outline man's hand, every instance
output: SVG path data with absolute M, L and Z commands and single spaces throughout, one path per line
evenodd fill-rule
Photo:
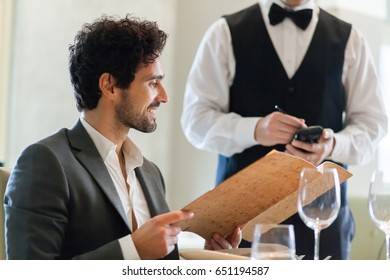
M 317 166 L 327 158 L 332 153 L 335 143 L 333 135 L 333 130 L 329 128 L 324 129 L 321 137 L 317 143 L 307 143 L 295 140 L 290 144 L 286 144 L 286 153 L 300 157 L 308 161 Z
M 296 131 L 302 128 L 307 127 L 304 120 L 295 117 L 290 115 L 279 112 L 274 112 L 260 119 L 257 124 L 255 130 L 255 139 L 260 145 L 267 146 L 271 146 L 279 144 L 288 144 L 292 139 Z
M 246 224 L 240 227 L 236 227 L 232 233 L 225 238 L 219 234 L 218 233 L 214 233 L 211 239 L 207 241 L 204 248 L 208 250 L 215 250 L 228 249 L 237 248 L 240 243 L 242 239 L 242 231 Z
M 167 255 L 173 251 L 178 241 L 178 235 L 181 231 L 180 227 L 173 224 L 183 220 L 191 219 L 194 215 L 194 212 L 184 211 L 175 211 L 163 214 L 154 217 L 149 220 L 140 227 L 132 234 L 132 238 L 138 253 L 141 259 L 158 259 Z

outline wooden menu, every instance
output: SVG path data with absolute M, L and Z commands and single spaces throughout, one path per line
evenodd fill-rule
M 247 224 L 243 232 L 243 239 L 251 241 L 255 223 L 270 223 L 279 224 L 297 212 L 297 204 L 300 172 L 304 168 L 337 168 L 340 184 L 351 177 L 351 173 L 333 162 L 325 162 L 317 167 L 303 159 L 274 150 L 265 156 L 253 163 L 204 194 L 186 206 L 181 210 L 190 210 L 195 213 L 194 218 L 178 223 L 182 230 L 196 233 L 206 240 L 210 239 L 213 233 L 217 232 L 225 236 L 231 233 L 236 226 Z M 316 184 L 312 187 L 322 187 L 324 193 L 330 187 Z

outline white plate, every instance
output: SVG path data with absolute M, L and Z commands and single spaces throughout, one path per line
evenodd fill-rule
M 181 257 L 188 260 L 250 260 L 249 254 L 250 256 L 250 248 L 239 248 L 237 249 L 230 249 L 215 251 L 211 250 L 197 249 L 189 249 L 181 250 L 180 253 Z
M 251 248 L 238 248 L 234 249 L 229 249 L 219 250 L 219 252 L 223 252 L 225 253 L 232 254 L 244 257 L 248 259 L 250 259 L 251 252 Z

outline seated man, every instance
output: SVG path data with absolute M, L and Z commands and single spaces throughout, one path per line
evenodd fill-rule
M 61 129 L 57 133 L 29 146 L 22 152 L 10 177 L 4 199 L 6 238 L 6 255 L 10 259 L 178 259 L 177 241 L 180 228 L 173 223 L 193 217 L 193 213 L 181 211 L 169 212 L 165 197 L 165 187 L 163 178 L 157 166 L 143 157 L 140 151 L 128 136 L 129 129 L 134 129 L 144 132 L 153 132 L 156 128 L 156 112 L 160 104 L 169 101 L 162 83 L 164 75 L 160 61 L 160 55 L 168 36 L 155 23 L 130 17 L 119 19 L 104 16 L 91 24 L 86 24 L 75 38 L 74 43 L 70 48 L 69 68 L 80 118 L 71 129 Z M 241 232 L 238 227 L 232 235 L 225 238 L 217 234 L 208 242 L 210 249 L 236 247 L 241 239 Z

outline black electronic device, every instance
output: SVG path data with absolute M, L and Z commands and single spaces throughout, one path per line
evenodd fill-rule
M 323 130 L 323 127 L 321 126 L 309 126 L 309 127 L 298 130 L 295 134 L 293 139 L 296 140 L 309 143 L 317 143 L 320 138 L 321 138 Z

